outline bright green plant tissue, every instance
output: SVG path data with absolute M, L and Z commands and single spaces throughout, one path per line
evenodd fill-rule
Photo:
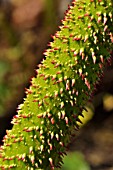
M 26 97 L 23 104 L 19 105 L 18 110 L 18 115 L 14 116 L 12 122 L 14 125 L 12 130 L 8 131 L 3 140 L 5 144 L 0 149 L 0 168 L 4 170 L 10 169 L 14 169 L 18 170 L 22 169 L 27 170 L 52 170 L 61 167 L 63 157 L 66 151 L 66 147 L 70 140 L 72 134 L 75 133 L 74 129 L 78 129 L 78 123 L 80 121 L 77 116 L 82 115 L 82 111 L 88 100 L 92 98 L 93 93 L 102 76 L 105 63 L 111 62 L 113 47 L 113 0 L 74 0 L 66 14 L 59 31 L 53 36 L 53 42 L 50 43 L 50 48 L 44 52 L 45 58 L 39 66 L 36 78 L 32 79 L 30 88 L 26 92 Z

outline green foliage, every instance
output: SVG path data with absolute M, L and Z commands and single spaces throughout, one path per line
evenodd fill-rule
M 48 42 L 49 36 L 52 32 L 56 29 L 55 20 L 58 20 L 58 16 L 55 14 L 58 9 L 55 5 L 59 6 L 58 5 L 58 1 L 49 0 L 51 1 L 47 4 L 48 0 L 39 0 L 39 3 L 35 1 L 23 2 L 22 0 L 21 2 L 16 0 L 17 1 L 12 1 L 4 3 L 1 3 L 0 10 L 0 66 L 0 116 L 8 116 L 12 115 L 16 106 L 22 99 L 24 87 L 28 85 L 28 81 L 32 75 L 34 75 L 33 71 L 36 65 L 39 61 L 42 56 L 41 52 L 45 46 L 46 42 Z M 18 8 L 18 12 L 22 14 L 23 12 L 20 11 L 24 8 L 30 10 L 30 21 L 29 16 L 25 15 L 21 18 L 21 14 L 16 20 L 13 17 Z M 37 10 L 37 17 L 33 17 L 34 9 L 29 9 L 30 3 L 33 3 Z M 28 21 L 27 19 L 24 20 L 24 24 L 19 23 L 19 25 L 14 22 L 20 20 L 24 17 L 28 17 Z M 4 122 L 4 126 L 0 127 L 0 129 L 4 129 L 6 125 Z M 54 16 L 49 14 L 54 10 Z M 49 6 L 49 10 L 47 9 Z M 41 38 L 41 43 L 40 41 Z
M 104 63 L 111 60 L 110 55 L 111 50 L 113 47 L 113 6 L 112 1 L 108 0 L 85 0 L 83 1 L 73 1 L 73 3 L 62 22 L 63 24 L 53 38 L 55 40 L 50 43 L 50 47 L 44 54 L 47 60 L 43 60 L 38 69 L 36 78 L 32 78 L 30 89 L 25 90 L 27 95 L 23 103 L 18 108 L 18 115 L 14 116 L 12 122 L 14 125 L 11 131 L 7 131 L 7 135 L 4 138 L 4 144 L 1 148 L 0 161 L 0 167 L 3 169 L 15 169 L 20 170 L 21 168 L 29 170 L 38 169 L 48 170 L 57 168 L 61 168 L 62 160 L 66 150 L 66 147 L 70 140 L 72 134 L 75 133 L 75 129 L 78 129 L 78 122 L 81 120 L 77 117 L 81 115 L 87 101 L 91 99 L 97 83 L 99 83 L 102 76 Z
M 90 168 L 86 161 L 84 159 L 83 155 L 79 152 L 70 152 L 69 151 L 68 156 L 67 155 L 64 159 L 64 164 L 61 169 L 62 170 L 76 170 L 74 169 L 79 170 L 90 170 Z
M 9 69 L 9 65 L 6 63 L 2 61 L 0 63 L 0 92 L 1 96 L 6 96 L 7 93 L 8 95 L 8 91 L 5 89 L 7 89 L 7 85 L 5 85 L 4 78 L 6 74 Z M 0 116 L 2 116 L 3 107 L 3 103 L 5 99 L 3 97 L 1 98 L 0 96 Z

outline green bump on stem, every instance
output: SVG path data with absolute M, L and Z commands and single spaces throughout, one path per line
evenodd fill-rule
M 112 0 L 74 0 L 68 11 L 67 11 L 60 27 L 60 31 L 56 32 L 53 38 L 53 42 L 50 43 L 50 48 L 45 51 L 44 54 L 46 58 L 39 66 L 36 77 L 32 79 L 30 88 L 26 90 L 26 97 L 24 100 L 23 104 L 19 105 L 18 110 L 18 114 L 13 118 L 12 122 L 14 125 L 12 129 L 8 131 L 3 140 L 4 144 L 0 148 L 0 167 L 2 170 L 13 169 L 19 170 L 22 168 L 28 170 L 50 170 L 60 168 L 62 164 L 63 157 L 66 153 L 66 147 L 70 141 L 72 135 L 79 127 L 77 123 L 80 122 L 78 116 L 82 115 L 82 111 L 88 100 L 90 100 L 97 84 L 98 84 L 102 76 L 105 63 L 111 62 L 111 55 L 113 47 L 113 4 Z

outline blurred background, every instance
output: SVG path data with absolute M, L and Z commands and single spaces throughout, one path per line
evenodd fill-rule
M 47 47 L 47 43 L 52 40 L 51 35 L 53 35 L 58 28 L 61 23 L 61 19 L 64 17 L 64 13 L 68 6 L 71 2 L 71 0 L 14 0 L 0 0 L 0 142 L 2 145 L 2 139 L 5 134 L 6 129 L 11 129 L 12 125 L 10 123 L 11 119 L 16 113 L 16 109 L 18 104 L 22 103 L 23 99 L 25 95 L 24 91 L 25 87 L 29 87 L 29 84 L 31 77 L 35 76 L 36 65 L 40 62 L 43 57 L 43 52 Z M 104 77 L 102 82 L 94 96 L 93 102 L 87 104 L 88 113 L 83 113 L 85 117 L 83 120 L 83 125 L 80 125 L 80 129 L 73 138 L 68 148 L 69 152 L 67 157 L 65 158 L 64 163 L 62 170 L 113 170 L 113 86 L 113 62 L 111 65 L 106 68 L 104 72 Z

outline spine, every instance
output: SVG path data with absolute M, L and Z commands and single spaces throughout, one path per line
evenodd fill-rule
M 46 59 L 38 66 L 36 77 L 32 79 L 30 88 L 26 90 L 26 97 L 24 100 L 23 104 L 19 105 L 18 110 L 18 114 L 13 118 L 12 122 L 14 125 L 11 131 L 9 129 L 3 139 L 4 143 L 0 148 L 0 168 L 4 170 L 7 169 L 14 169 L 19 170 L 22 168 L 28 170 L 40 169 L 45 170 L 51 170 L 61 167 L 63 157 L 66 153 L 66 147 L 70 140 L 71 136 L 75 133 L 75 129 L 79 128 L 77 123 L 81 120 L 77 117 L 81 115 L 88 100 L 92 99 L 92 96 L 103 74 L 103 69 L 106 63 L 111 62 L 112 57 L 111 55 L 113 47 L 113 4 L 112 0 L 74 0 L 66 13 L 59 31 L 57 31 L 53 37 L 53 42 L 50 42 L 50 47 L 44 53 Z

